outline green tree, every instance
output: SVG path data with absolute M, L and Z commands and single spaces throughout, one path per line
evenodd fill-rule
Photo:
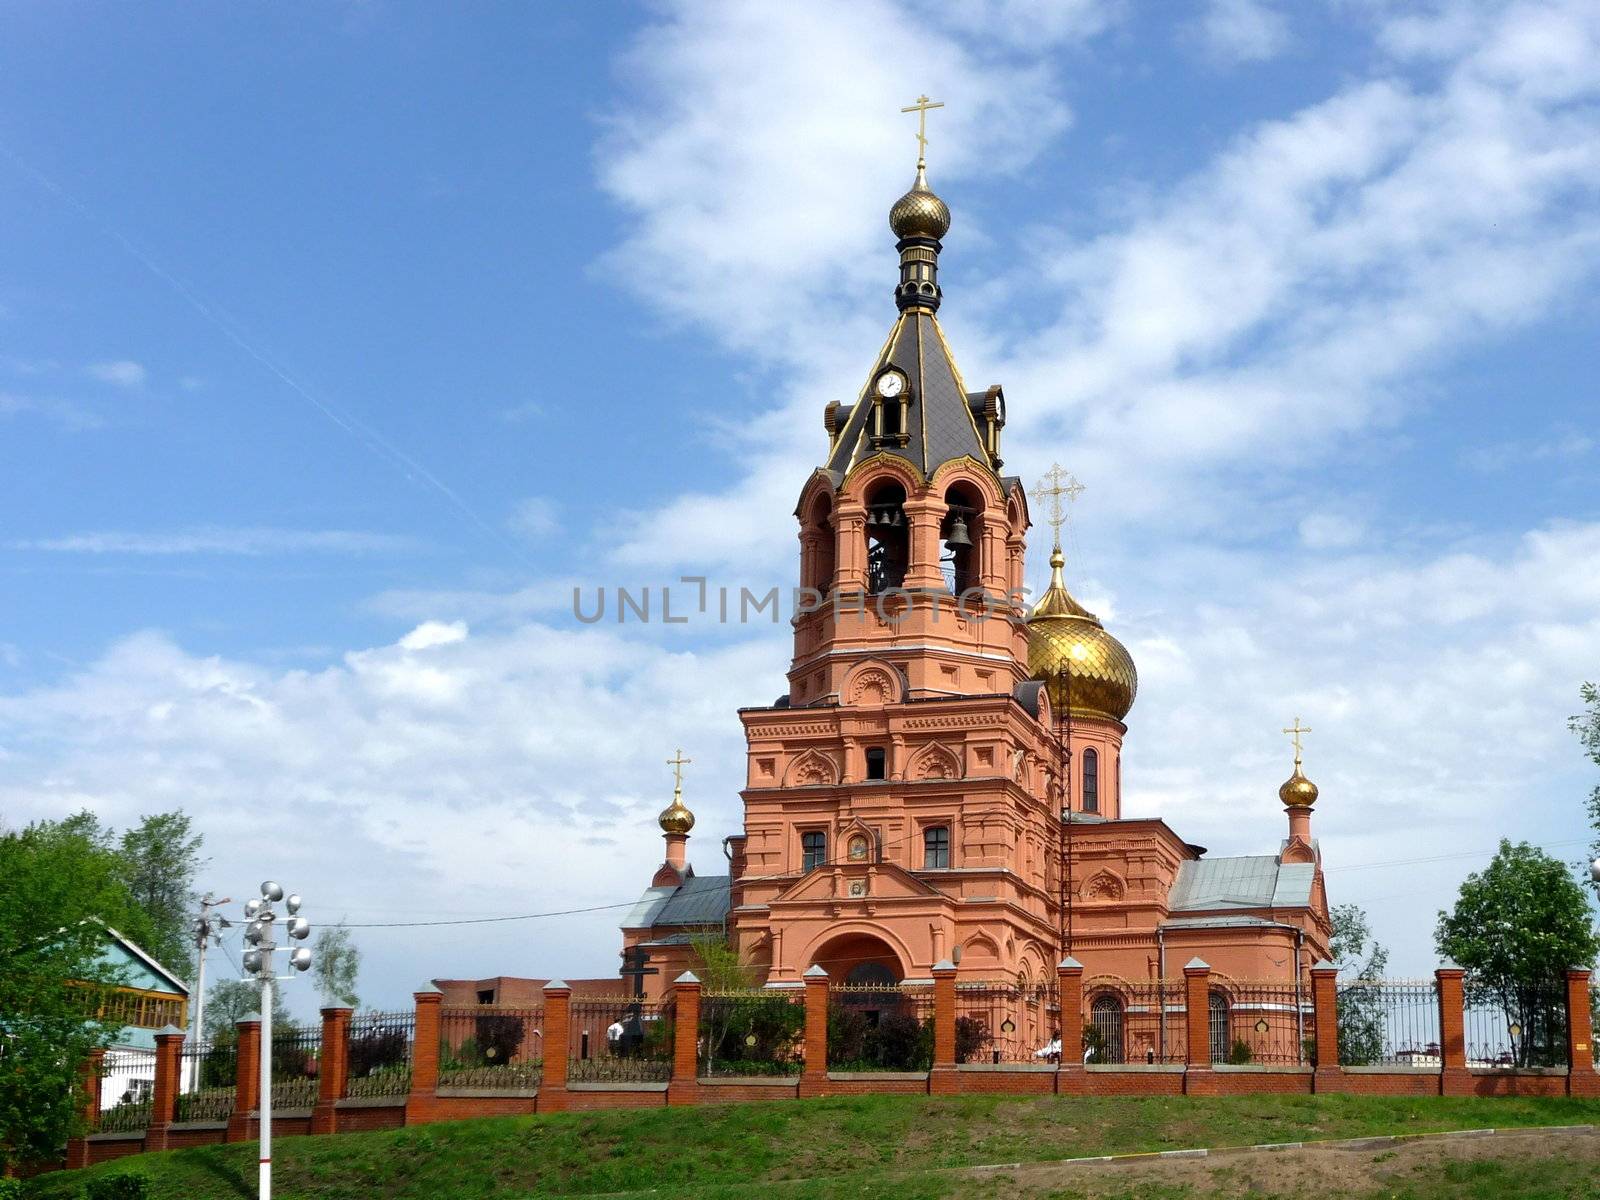
M 202 1034 L 206 1040 L 216 1043 L 227 1042 L 236 1037 L 237 1022 L 260 1009 L 260 984 L 249 980 L 224 978 L 216 981 L 207 993 Z M 282 988 L 275 987 L 272 992 L 274 1029 L 287 1028 L 292 1022 L 282 996 Z
M 1584 683 L 1580 690 L 1580 696 L 1586 707 L 1586 711 L 1569 719 L 1569 727 L 1578 737 L 1589 757 L 1596 765 L 1600 767 L 1600 690 L 1595 683 Z M 1589 819 L 1594 832 L 1594 840 L 1590 846 L 1590 858 L 1600 857 L 1600 785 L 1596 785 L 1588 797 L 1587 808 Z
M 123 981 L 120 972 L 105 956 L 106 937 L 102 922 L 141 942 L 150 936 L 147 920 L 122 881 L 119 862 L 98 822 L 87 813 L 61 821 L 37 823 L 19 832 L 0 833 L 0 1056 L 0 1171 L 23 1162 L 57 1159 L 66 1140 L 81 1130 L 79 1078 L 90 1051 L 110 1045 L 118 1029 L 94 1021 L 102 993 Z
M 124 831 L 118 844 L 124 880 L 131 895 L 149 917 L 150 940 L 143 944 L 154 957 L 183 978 L 191 978 L 194 970 L 194 915 L 196 900 L 194 881 L 202 862 L 199 852 L 204 836 L 193 832 L 190 818 L 180 810 L 144 816 L 137 825 Z
M 354 1008 L 358 1003 L 357 982 L 360 964 L 360 951 L 353 941 L 348 927 L 342 922 L 323 929 L 318 933 L 315 945 L 312 968 L 317 989 L 324 1006 L 341 1005 Z
M 1588 897 L 1566 865 L 1525 842 L 1514 845 L 1504 838 L 1490 866 L 1464 880 L 1453 912 L 1440 911 L 1435 936 L 1439 953 L 1464 968 L 1467 1004 L 1498 1007 L 1505 1019 L 1517 1066 L 1535 1065 L 1559 1032 L 1551 1027 L 1551 995 L 1569 966 L 1590 966 L 1600 954 L 1600 938 L 1591 926 Z
M 1385 1017 L 1381 987 L 1376 981 L 1381 980 L 1387 967 L 1388 951 L 1372 937 L 1365 912 L 1356 904 L 1334 906 L 1330 913 L 1333 929 L 1329 951 L 1342 979 L 1338 994 L 1338 1063 L 1345 1065 L 1371 1065 L 1382 1057 L 1384 1047 Z

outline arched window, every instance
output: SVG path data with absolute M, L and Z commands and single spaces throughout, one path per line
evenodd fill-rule
M 944 497 L 947 508 L 940 535 L 945 547 L 941 560 L 946 586 L 957 596 L 981 585 L 981 559 L 980 546 L 982 499 L 967 485 L 957 483 L 948 488 Z
M 830 497 L 825 494 L 817 497 L 809 512 L 804 529 L 803 553 L 805 557 L 802 572 L 802 586 L 813 589 L 825 596 L 830 588 L 835 569 L 836 559 L 835 532 L 832 525 L 832 505 Z
M 904 487 L 889 479 L 874 486 L 867 495 L 866 537 L 867 547 L 868 591 L 876 594 L 903 585 L 909 557 L 909 529 L 904 507 L 906 496 Z
M 1229 1009 L 1227 998 L 1221 992 L 1211 991 L 1208 1000 L 1208 1022 L 1210 1057 L 1212 1062 L 1223 1062 L 1228 1059 L 1231 1046 L 1229 1028 Z
M 949 828 L 945 826 L 933 826 L 924 829 L 924 869 L 944 869 L 950 867 L 950 845 Z
M 1092 1028 L 1097 1032 L 1099 1046 L 1093 1050 L 1088 1061 L 1104 1063 L 1121 1063 L 1123 1059 L 1123 1036 L 1124 1014 L 1123 1006 L 1119 998 L 1111 994 L 1102 994 L 1093 1001 L 1090 1012 Z
M 821 867 L 826 863 L 826 834 L 821 831 L 806 831 L 801 834 L 802 858 L 802 870 L 808 871 Z
M 1082 810 L 1087 813 L 1098 813 L 1099 806 L 1098 752 L 1093 748 L 1088 748 L 1084 751 L 1082 763 Z

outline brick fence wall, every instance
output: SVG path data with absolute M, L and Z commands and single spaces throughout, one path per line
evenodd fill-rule
M 1367 1095 L 1600 1096 L 1600 1075 L 1595 1071 L 1589 1003 L 1590 972 L 1573 969 L 1566 980 L 1568 1068 L 1563 1072 L 1470 1069 L 1465 1055 L 1462 974 L 1452 967 L 1437 971 L 1442 1061 L 1438 1068 L 1341 1067 L 1320 1053 L 1315 1066 L 1231 1066 L 1210 1061 L 1204 1020 L 1211 970 L 1197 959 L 1185 968 L 1189 1062 L 1140 1066 L 1084 1064 L 1076 1023 L 1066 1020 L 1060 1064 L 1028 1066 L 956 1063 L 956 972 L 947 963 L 934 968 L 934 1060 L 930 1071 L 832 1074 L 827 1070 L 827 1012 L 830 979 L 817 967 L 805 976 L 804 1067 L 797 1077 L 706 1080 L 697 1076 L 699 982 L 687 973 L 677 981 L 678 1014 L 668 1082 L 568 1083 L 567 1055 L 570 988 L 555 980 L 545 990 L 543 1075 L 538 1087 L 517 1091 L 439 1087 L 440 994 L 432 989 L 415 994 L 415 1031 L 410 1054 L 409 1090 L 389 1096 L 349 1096 L 350 1011 L 325 1009 L 315 1107 L 275 1112 L 274 1134 L 288 1136 L 363 1131 L 485 1116 L 741 1102 L 852 1094 L 966 1094 L 1156 1096 L 1342 1093 Z M 256 1137 L 260 1022 L 240 1022 L 234 1108 L 228 1121 L 177 1123 L 182 1034 L 162 1034 L 149 1127 L 142 1132 L 95 1132 L 69 1143 L 63 1165 L 77 1167 L 150 1150 L 250 1140 Z M 1312 971 L 1313 1030 L 1318 1047 L 1337 1046 L 1337 994 L 1332 966 L 1320 963 Z M 1068 958 L 1057 972 L 1062 1011 L 1080 1011 L 1083 968 Z M 82 1084 L 85 1114 L 100 1113 L 99 1064 L 87 1064 Z

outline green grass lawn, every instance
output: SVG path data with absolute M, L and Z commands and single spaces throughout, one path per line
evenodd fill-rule
M 708 1198 L 758 1195 L 773 1200 L 890 1196 L 903 1200 L 961 1195 L 1014 1195 L 1018 1192 L 927 1173 L 932 1169 L 1141 1151 L 1479 1128 L 1600 1123 L 1600 1101 L 1553 1099 L 1382 1098 L 1324 1095 L 1295 1097 L 1165 1098 L 860 1097 L 723 1106 L 483 1119 L 376 1133 L 280 1139 L 274 1146 L 275 1190 L 280 1197 L 445 1200 L 629 1193 Z M 254 1196 L 256 1147 L 254 1142 L 145 1155 L 80 1171 L 44 1176 L 30 1184 L 29 1197 L 77 1197 L 90 1174 L 135 1171 L 149 1175 L 157 1198 L 205 1200 Z M 1482 1194 L 1496 1199 L 1561 1193 L 1518 1192 L 1496 1179 Z M 1478 1194 L 1461 1188 L 1418 1196 Z

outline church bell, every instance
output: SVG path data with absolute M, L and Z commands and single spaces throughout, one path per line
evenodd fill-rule
M 951 532 L 946 542 L 947 546 L 953 548 L 971 547 L 972 543 L 968 534 L 967 527 L 963 517 L 957 514 L 952 527 Z

